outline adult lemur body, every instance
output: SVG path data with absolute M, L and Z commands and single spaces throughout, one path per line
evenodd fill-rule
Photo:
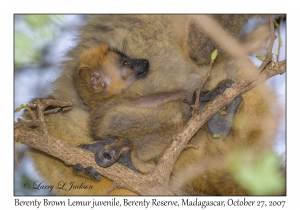
M 190 16 L 176 15 L 91 15 L 88 19 L 86 24 L 80 28 L 79 42 L 68 54 L 69 60 L 63 62 L 61 76 L 55 81 L 52 95 L 57 99 L 67 101 L 75 100 L 72 110 L 66 113 L 49 115 L 45 119 L 49 133 L 76 146 L 83 144 L 92 144 L 97 136 L 110 136 L 112 132 L 118 137 L 136 139 L 139 143 L 131 153 L 132 162 L 135 168 L 142 173 L 147 173 L 152 171 L 165 148 L 169 146 L 173 135 L 183 127 L 189 118 L 190 114 L 190 105 L 177 100 L 167 102 L 155 107 L 133 107 L 130 103 L 122 102 L 116 97 L 112 98 L 102 107 L 105 111 L 97 124 L 99 128 L 96 133 L 91 134 L 88 108 L 79 96 L 75 87 L 73 77 L 77 73 L 80 56 L 88 49 L 102 43 L 107 43 L 109 47 L 116 50 L 133 59 L 143 58 L 148 60 L 150 65 L 147 77 L 137 81 L 121 94 L 123 98 L 136 98 L 164 92 L 173 92 L 179 90 L 192 94 L 198 88 L 206 74 L 209 65 L 211 52 L 218 47 L 194 22 Z M 278 123 L 278 106 L 273 92 L 267 85 L 263 84 L 241 95 L 242 101 L 233 119 L 232 130 L 224 140 L 215 140 L 211 138 L 211 134 L 204 125 L 189 142 L 196 147 L 186 148 L 180 156 L 174 167 L 170 183 L 174 194 L 207 195 L 244 195 L 248 192 L 236 181 L 226 162 L 228 155 L 240 149 L 254 146 L 262 142 L 271 142 L 264 146 L 269 149 L 276 134 Z M 75 175 L 72 167 L 65 166 L 62 162 L 38 151 L 34 151 L 30 154 L 35 163 L 36 170 L 44 177 L 46 182 L 55 184 L 60 180 L 71 182 L 82 183 L 93 186 L 93 189 L 66 191 L 56 189 L 56 194 L 99 195 L 106 193 L 112 182 L 103 177 L 100 182 Z M 204 90 L 212 90 L 223 80 L 228 80 L 236 81 L 244 77 L 222 49 L 218 49 L 219 55 L 213 66 L 211 76 L 205 84 Z M 249 17 L 248 15 L 214 15 L 213 17 L 234 36 L 238 36 Z M 125 189 L 116 189 L 110 195 L 129 195 L 134 193 Z

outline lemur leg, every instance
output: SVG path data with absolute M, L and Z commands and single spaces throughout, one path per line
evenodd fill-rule
M 130 155 L 130 151 L 132 146 L 132 142 L 127 139 L 121 139 L 109 137 L 106 141 L 99 141 L 93 144 L 85 145 L 80 145 L 81 148 L 92 151 L 95 155 L 95 160 L 97 164 L 103 167 L 108 167 L 117 162 L 133 170 L 138 171 L 134 166 L 131 159 Z M 212 135 L 216 134 L 225 138 L 230 132 L 232 128 L 234 114 L 235 114 L 242 100 L 241 96 L 237 96 L 232 102 L 224 107 L 225 115 L 219 112 L 212 116 L 208 121 L 208 127 Z M 200 109 L 204 107 L 208 102 L 214 99 L 232 85 L 232 81 L 230 79 L 229 81 L 221 82 L 214 90 L 210 91 L 201 91 L 200 96 Z M 76 173 L 80 173 L 84 170 L 86 174 L 92 177 L 97 180 L 100 180 L 100 175 L 93 167 L 89 167 L 85 168 L 79 163 L 73 166 Z

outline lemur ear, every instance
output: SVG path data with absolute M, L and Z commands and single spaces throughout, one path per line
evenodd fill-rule
M 84 81 L 88 84 L 90 84 L 91 77 L 91 73 L 92 73 L 89 67 L 81 67 L 78 72 L 79 76 L 83 79 L 84 79 Z
M 78 72 L 79 75 L 83 80 L 91 89 L 93 91 L 96 93 L 103 95 L 107 94 L 106 93 L 106 89 L 108 85 L 109 78 L 103 74 L 98 74 L 94 72 L 88 67 L 84 66 L 85 67 L 81 67 Z

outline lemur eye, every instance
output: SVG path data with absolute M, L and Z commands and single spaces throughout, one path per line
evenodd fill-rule
M 128 65 L 128 63 L 125 59 L 125 61 L 123 61 L 123 65 Z

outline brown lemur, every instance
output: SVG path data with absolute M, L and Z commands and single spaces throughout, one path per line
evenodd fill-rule
M 111 108 L 115 104 L 127 104 L 142 111 L 142 108 L 154 108 L 170 101 L 175 101 L 177 100 L 192 104 L 192 97 L 189 93 L 180 91 L 151 94 L 146 96 L 135 97 L 131 98 L 122 96 L 127 89 L 138 79 L 144 78 L 148 72 L 149 64 L 147 60 L 143 59 L 133 59 L 129 58 L 123 54 L 109 50 L 107 44 L 102 43 L 85 51 L 80 57 L 77 71 L 74 75 L 75 86 L 80 96 L 89 109 L 91 121 L 91 129 L 95 140 L 101 140 L 94 144 L 80 146 L 95 152 L 95 159 L 98 164 L 103 167 L 107 167 L 113 164 L 117 160 L 128 167 L 136 170 L 129 157 L 127 151 L 135 150 L 140 147 L 141 138 L 140 134 L 128 140 L 128 135 L 122 136 L 114 132 L 104 136 L 99 136 L 99 130 L 103 129 L 97 125 L 103 121 L 102 117 L 108 102 Z M 233 116 L 240 102 L 240 97 L 237 97 L 227 108 L 227 116 L 222 116 L 217 114 L 209 120 L 209 126 L 210 130 L 226 137 L 230 130 Z M 202 106 L 208 101 L 212 100 L 219 94 L 223 92 L 225 88 L 231 86 L 230 82 L 218 85 L 217 91 L 202 91 L 200 100 Z M 138 127 L 139 122 L 132 121 L 131 126 L 141 130 L 147 130 L 148 127 Z M 88 166 L 87 173 L 99 180 L 99 174 L 90 174 L 95 170 Z M 83 166 L 76 164 L 74 169 L 78 172 L 83 171 Z M 157 133 L 152 140 L 150 144 L 156 144 Z M 153 153 L 149 150 L 148 153 Z
M 87 50 L 80 56 L 78 68 L 74 76 L 75 86 L 80 96 L 89 109 L 91 121 L 91 129 L 94 136 L 95 140 L 106 141 L 108 136 L 101 137 L 96 135 L 99 128 L 97 125 L 105 111 L 103 107 L 111 98 L 115 98 L 121 95 L 137 80 L 146 77 L 149 67 L 149 62 L 145 59 L 133 59 L 129 58 L 123 54 L 108 49 L 108 44 L 102 43 Z M 191 103 L 192 96 L 186 92 L 181 92 L 177 92 L 159 93 L 137 98 L 123 98 L 119 97 L 118 100 L 114 100 L 114 103 L 126 103 L 133 107 L 156 107 L 163 103 L 167 103 L 169 101 L 180 100 Z M 120 155 L 128 150 L 133 146 L 131 140 L 123 138 L 117 141 L 113 133 L 112 132 L 110 137 L 114 137 L 114 139 L 110 138 L 105 142 L 106 146 L 99 152 L 104 155 L 98 156 L 102 160 L 100 161 L 97 157 L 96 162 L 100 162 L 101 166 L 106 167 L 112 164 L 119 159 Z M 94 145 L 90 145 L 88 148 L 93 151 L 98 151 L 104 144 L 104 142 L 99 142 Z M 106 143 L 110 141 L 110 145 Z M 131 164 L 130 168 L 134 168 Z
M 195 24 L 192 17 L 184 15 L 90 15 L 86 20 L 86 24 L 80 27 L 78 41 L 75 47 L 69 51 L 67 55 L 69 59 L 63 62 L 61 74 L 54 84 L 52 96 L 59 100 L 69 101 L 74 100 L 73 109 L 65 113 L 53 114 L 45 116 L 48 133 L 75 146 L 95 143 L 97 136 L 110 138 L 113 133 L 113 138 L 128 139 L 139 144 L 130 151 L 131 161 L 136 170 L 142 173 L 150 172 L 155 166 L 162 152 L 169 146 L 174 134 L 178 133 L 190 117 L 190 105 L 179 100 L 172 100 L 155 107 L 135 107 L 131 105 L 132 99 L 136 99 L 154 94 L 180 91 L 192 94 L 198 88 L 206 74 L 209 66 L 211 52 L 215 49 L 219 49 L 219 54 L 213 66 L 211 75 L 205 84 L 204 90 L 213 90 L 221 81 L 226 80 L 238 81 L 244 77 L 242 71 L 236 67 L 234 63 L 226 53 Z M 211 138 L 211 132 L 204 125 L 189 142 L 196 147 L 184 149 L 173 168 L 170 186 L 175 195 L 243 195 L 249 193 L 235 179 L 227 165 L 227 157 L 232 153 L 241 149 L 265 143 L 263 150 L 270 149 L 277 131 L 279 107 L 274 93 L 265 83 L 241 95 L 242 101 L 233 119 L 231 131 L 224 140 L 215 140 Z M 105 100 L 102 110 L 101 121 L 94 123 L 100 127 L 91 131 L 89 110 L 76 91 L 73 76 L 77 72 L 80 56 L 89 49 L 106 42 L 110 48 L 125 55 L 130 58 L 143 58 L 149 60 L 149 71 L 144 79 L 138 79 L 123 92 Z M 47 183 L 56 185 L 60 181 L 79 183 L 94 187 L 88 190 L 82 190 L 78 189 L 69 191 L 54 188 L 54 194 L 67 195 L 104 195 L 113 183 L 104 177 L 99 181 L 75 175 L 72 166 L 67 166 L 59 160 L 39 151 L 32 150 L 30 154 L 35 164 L 35 168 Z M 238 37 L 250 15 L 212 15 L 233 37 Z M 116 189 L 109 195 L 131 195 L 136 193 L 126 189 Z M 192 168 L 200 168 L 201 170 L 192 174 L 185 174 Z

